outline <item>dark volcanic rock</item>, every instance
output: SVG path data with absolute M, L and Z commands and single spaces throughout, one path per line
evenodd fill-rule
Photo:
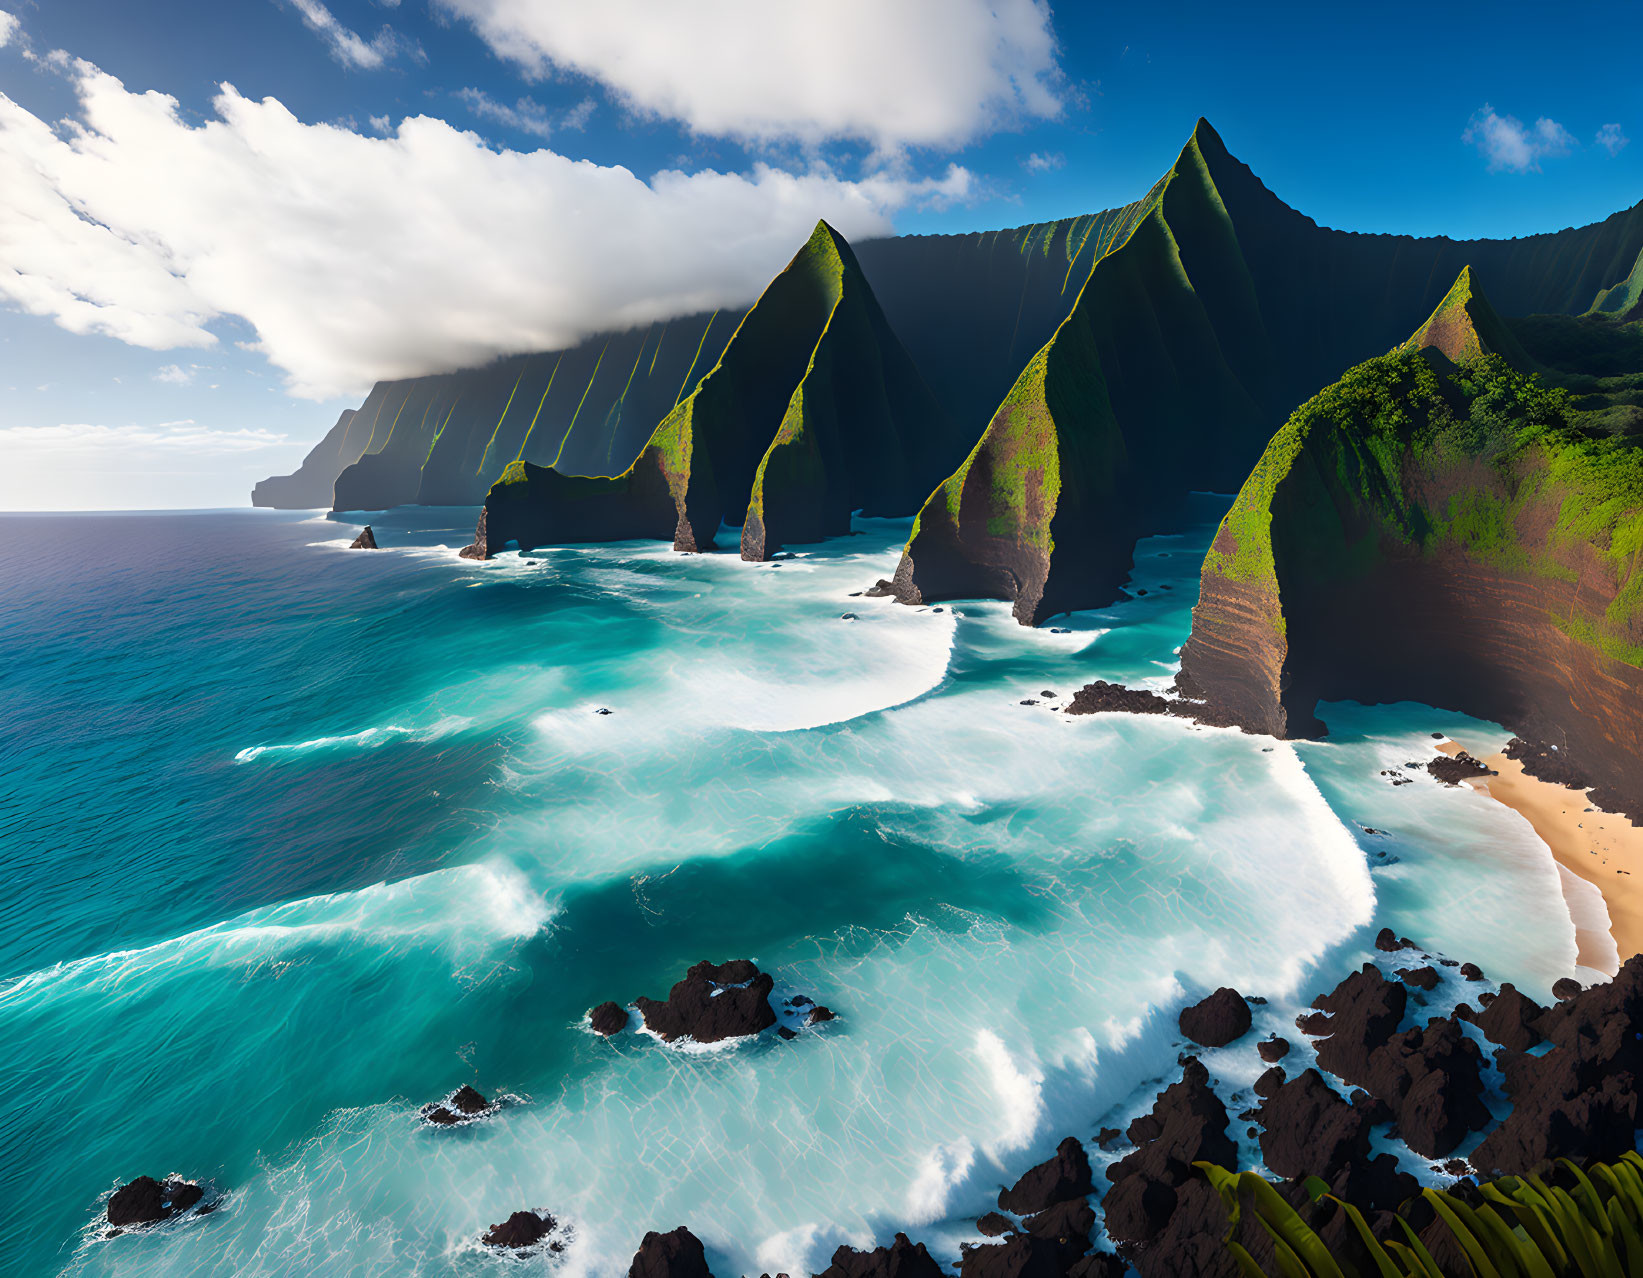
M 1252 1024 L 1249 1008 L 1242 995 L 1228 987 L 1222 987 L 1198 1003 L 1183 1010 L 1179 1018 L 1179 1027 L 1185 1036 L 1201 1046 L 1215 1048 L 1227 1045 L 1248 1032 Z
M 977 1230 L 986 1237 L 999 1237 L 1010 1233 L 1017 1232 L 1016 1227 L 1007 1217 L 997 1211 L 986 1213 L 976 1221 Z
M 1054 1157 L 1030 1169 L 1009 1189 L 999 1191 L 998 1202 L 1001 1209 L 1025 1216 L 1042 1211 L 1057 1204 L 1087 1196 L 1094 1190 L 1089 1162 L 1082 1145 L 1077 1139 L 1069 1136 L 1060 1143 Z
M 1378 950 L 1389 953 L 1412 947 L 1411 943 L 1405 938 L 1400 938 L 1388 927 L 1381 929 L 1376 938 L 1375 945 Z
M 1256 1080 L 1252 1088 L 1255 1094 L 1263 1098 L 1268 1098 L 1286 1083 L 1286 1071 L 1280 1066 L 1276 1065 L 1262 1073 Z
M 1312 1015 L 1297 1022 L 1308 1035 L 1328 1035 L 1319 1039 L 1316 1047 L 1320 1066 L 1348 1082 L 1364 1084 L 1370 1054 L 1395 1033 L 1407 1007 L 1407 992 L 1403 984 L 1387 981 L 1373 965 L 1368 964 L 1342 981 L 1335 990 L 1314 1000 L 1313 1006 L 1331 1014 L 1327 1021 Z
M 1277 1062 L 1287 1056 L 1291 1048 L 1290 1043 L 1285 1038 L 1275 1037 L 1258 1044 L 1257 1050 L 1263 1062 L 1270 1064 Z
M 1459 971 L 1463 978 L 1469 981 L 1480 981 L 1484 979 L 1484 974 L 1481 968 L 1470 962 L 1465 962 L 1460 965 Z
M 1552 988 L 1553 997 L 1560 1003 L 1571 999 L 1580 994 L 1583 988 L 1579 982 L 1566 977 L 1555 982 Z
M 1064 710 L 1069 714 L 1086 714 L 1104 712 L 1117 712 L 1141 714 L 1164 714 L 1173 712 L 1171 702 L 1152 692 L 1097 680 L 1078 690 Z
M 1541 1014 L 1533 1027 L 1554 1044 L 1544 1055 L 1515 1055 L 1505 1061 L 1506 1089 L 1514 1104 L 1508 1118 L 1482 1142 L 1471 1158 L 1472 1165 L 1485 1174 L 1528 1173 L 1559 1157 L 1611 1159 L 1634 1147 L 1640 1109 L 1639 1079 L 1643 1077 L 1643 1036 L 1636 1027 L 1643 1021 L 1643 956 L 1633 956 L 1612 981 L 1585 990 Z
M 1426 991 L 1436 990 L 1440 980 L 1439 974 L 1434 967 L 1426 965 L 1417 968 L 1397 970 L 1396 975 L 1408 986 Z
M 1527 1051 L 1543 1040 L 1536 1026 L 1546 1010 L 1508 983 L 1502 986 L 1498 995 L 1489 1001 L 1484 1011 L 1468 1016 L 1489 1041 L 1514 1052 Z
M 1108 1253 L 1094 1252 L 1088 1255 L 1073 1264 L 1066 1272 L 1066 1278 L 1124 1278 L 1130 1269 L 1118 1256 Z
M 464 1084 L 439 1104 L 425 1107 L 422 1115 L 428 1122 L 442 1126 L 459 1124 L 486 1112 L 490 1107 L 485 1097 L 470 1086 Z
M 614 1035 L 626 1029 L 630 1017 L 625 1009 L 613 1001 L 607 1001 L 592 1009 L 588 1015 L 592 1029 L 596 1032 L 607 1037 Z
M 774 984 L 772 976 L 762 972 L 749 960 L 734 960 L 718 965 L 705 961 L 692 965 L 685 978 L 674 985 L 666 1002 L 643 997 L 634 1000 L 648 1028 L 668 1043 L 687 1036 L 705 1044 L 758 1033 L 777 1022 L 768 999 Z
M 1089 1249 L 1089 1234 L 1095 1223 L 1095 1213 L 1085 1198 L 1079 1198 L 1050 1207 L 1024 1221 L 1026 1233 L 1033 1237 L 1054 1244 L 1063 1265 L 1069 1264 L 1085 1254 Z
M 372 550 L 379 549 L 373 530 L 370 525 L 366 525 L 358 536 L 351 544 L 350 548 L 357 549 L 367 549 Z
M 813 1025 L 835 1020 L 837 1015 L 824 1005 L 815 1005 L 810 1011 L 807 1018 L 807 1024 Z
M 1425 1028 L 1415 1028 L 1395 1037 L 1371 1055 L 1364 1087 L 1389 1106 L 1403 1138 L 1415 1152 L 1434 1159 L 1450 1153 L 1470 1131 L 1485 1127 L 1492 1118 L 1483 1101 L 1482 1054 L 1475 1042 L 1465 1036 L 1456 1020 L 1434 1017 Z
M 518 1249 L 530 1247 L 540 1242 L 557 1228 L 557 1222 L 552 1216 L 522 1210 L 514 1212 L 505 1222 L 492 1225 L 481 1240 L 486 1246 Z
M 1228 1117 L 1224 1105 L 1209 1085 L 1207 1070 L 1197 1059 L 1189 1057 L 1184 1064 L 1182 1080 L 1160 1092 L 1150 1113 L 1133 1121 L 1127 1135 L 1139 1147 L 1106 1170 L 1112 1186 L 1104 1198 L 1107 1230 L 1117 1241 L 1133 1243 L 1147 1242 L 1156 1235 L 1173 1213 L 1178 1191 L 1198 1174 L 1191 1163 L 1202 1160 L 1235 1167 L 1238 1150 L 1227 1133 Z
M 1464 750 L 1454 756 L 1442 755 L 1428 762 L 1427 771 L 1445 785 L 1454 785 L 1475 777 L 1497 775 L 1494 771 L 1488 768 Z
M 1025 1234 L 1015 1234 L 1002 1243 L 976 1246 L 964 1250 L 960 1264 L 960 1278 L 1063 1278 L 1065 1263 L 1061 1247 L 1054 1241 Z
M 628 1278 L 712 1278 L 701 1242 L 683 1225 L 667 1233 L 647 1232 L 630 1266 Z
M 1270 1169 L 1285 1177 L 1317 1175 L 1329 1180 L 1351 1163 L 1368 1157 L 1369 1124 L 1364 1115 L 1336 1093 L 1315 1069 L 1308 1069 L 1273 1092 L 1260 1106 L 1260 1120 L 1264 1129 L 1260 1141 L 1264 1161 Z
M 923 1243 L 913 1244 L 905 1233 L 896 1233 L 892 1245 L 863 1252 L 843 1245 L 835 1251 L 830 1265 L 816 1278 L 945 1278 L 939 1264 L 929 1253 Z
M 157 1223 L 186 1211 L 201 1201 L 205 1193 L 199 1185 L 171 1177 L 161 1183 L 148 1176 L 140 1176 L 116 1191 L 109 1199 L 106 1210 L 108 1222 L 117 1228 Z

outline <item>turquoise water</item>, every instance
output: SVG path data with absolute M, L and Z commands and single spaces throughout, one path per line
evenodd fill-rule
M 1133 600 L 1064 620 L 1070 634 L 1023 630 L 997 602 L 917 609 L 850 595 L 891 572 L 907 525 L 882 521 L 773 565 L 636 545 L 555 549 L 481 565 L 457 559 L 475 512 L 413 509 L 376 518 L 383 553 L 347 552 L 356 526 L 285 512 L 0 518 L 0 1057 L 0 1273 L 465 1275 L 497 1272 L 476 1235 L 518 1207 L 550 1208 L 576 1232 L 559 1273 L 620 1273 L 646 1228 L 689 1224 L 722 1274 L 820 1268 L 835 1246 L 910 1227 L 950 1253 L 1001 1181 L 1174 1066 L 1173 1010 L 1219 983 L 1300 1003 L 1360 957 L 1382 922 L 1540 992 L 1574 965 L 1573 929 L 1553 865 L 1521 820 L 1471 791 L 1388 785 L 1377 769 L 1428 756 L 1433 729 L 1498 742 L 1502 730 L 1417 706 L 1324 708 L 1330 739 L 1296 746 L 1149 717 L 1069 717 L 1018 702 L 1099 678 L 1165 685 L 1189 626 L 1197 567 L 1225 500 L 1201 498 L 1182 530 L 1139 547 Z M 687 1053 L 633 1035 L 605 1043 L 581 1027 L 588 1006 L 664 991 L 695 959 L 744 956 L 835 1009 L 841 1019 L 799 1038 Z M 209 1179 L 227 1198 L 214 1217 L 104 1242 L 94 1226 L 107 1191 L 136 1174 Z M 458 1132 L 420 1127 L 416 1109 L 462 1082 L 526 1102 Z

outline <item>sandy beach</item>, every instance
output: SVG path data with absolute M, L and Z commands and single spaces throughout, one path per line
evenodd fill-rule
M 1477 758 L 1497 775 L 1473 779 L 1469 783 L 1526 818 L 1562 868 L 1599 888 L 1608 907 L 1612 936 L 1622 962 L 1643 950 L 1643 827 L 1633 825 L 1625 816 L 1602 811 L 1591 804 L 1585 792 L 1528 776 L 1519 762 L 1498 753 Z M 1598 946 L 1579 924 L 1576 912 L 1579 961 L 1585 966 L 1607 969 L 1606 946 Z M 1446 739 L 1436 747 L 1452 757 L 1465 749 L 1464 743 Z

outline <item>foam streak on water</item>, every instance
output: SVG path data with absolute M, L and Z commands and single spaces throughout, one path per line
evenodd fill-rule
M 916 609 L 852 594 L 891 572 L 906 525 L 864 521 L 858 534 L 768 565 L 636 545 L 570 548 L 476 565 L 447 551 L 470 512 L 395 512 L 374 520 L 383 553 L 344 552 L 297 516 L 151 517 L 101 529 L 100 548 L 49 620 L 37 608 L 62 582 L 8 582 L 27 620 L 0 631 L 8 771 L 0 799 L 0 868 L 19 889 L 0 912 L 0 1203 L 28 1202 L 29 1223 L 0 1229 L 0 1272 L 490 1275 L 477 1235 L 519 1207 L 545 1207 L 574 1226 L 563 1274 L 622 1272 L 645 1229 L 690 1225 L 723 1273 L 821 1269 L 834 1247 L 912 1226 L 949 1254 L 1000 1183 L 1174 1067 L 1174 1010 L 1220 984 L 1293 1001 L 1355 964 L 1382 921 L 1538 989 L 1573 963 L 1570 915 L 1544 908 L 1557 874 L 1511 827 L 1433 786 L 1388 788 L 1375 770 L 1430 730 L 1422 707 L 1325 707 L 1329 741 L 1295 746 L 1172 720 L 1055 711 L 1089 678 L 1166 683 L 1187 628 L 1197 563 L 1221 507 L 1208 498 L 1191 526 L 1138 548 L 1135 599 L 1027 632 L 995 601 Z M 632 1032 L 604 1042 L 583 1028 L 588 1006 L 664 993 L 692 961 L 744 956 L 840 1014 L 798 1037 L 688 1053 Z M 231 1191 L 218 1214 L 149 1236 L 100 1241 L 90 1222 L 115 1181 L 176 1170 Z M 524 1098 L 485 1123 L 434 1131 L 416 1112 L 463 1081 Z M 4 520 L 10 572 L 28 568 L 30 537 L 59 546 L 84 528 Z M 107 636 L 96 678 L 84 671 L 77 635 Z

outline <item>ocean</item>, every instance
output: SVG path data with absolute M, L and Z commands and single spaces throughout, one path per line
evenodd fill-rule
M 510 1264 L 477 1246 L 483 1228 L 522 1207 L 551 1209 L 573 1232 L 564 1255 L 523 1262 L 567 1275 L 623 1273 L 644 1231 L 689 1225 L 720 1275 L 820 1270 L 841 1241 L 867 1246 L 905 1228 L 951 1260 L 998 1189 L 1061 1139 L 1133 1111 L 1177 1068 L 1176 1011 L 1223 983 L 1270 999 L 1256 1026 L 1273 1030 L 1365 957 L 1383 924 L 1543 997 L 1574 965 L 1574 930 L 1551 857 L 1519 817 L 1468 788 L 1392 784 L 1384 772 L 1430 757 L 1434 730 L 1498 748 L 1504 729 L 1422 706 L 1322 706 L 1329 737 L 1295 745 L 1165 718 L 1058 713 L 1076 688 L 1094 678 L 1164 688 L 1188 631 L 1199 562 L 1228 499 L 1200 495 L 1175 532 L 1141 542 L 1129 600 L 1028 631 L 997 601 L 915 608 L 853 594 L 892 573 L 908 524 L 881 520 L 767 565 L 640 544 L 554 548 L 480 564 L 458 558 L 477 511 L 411 508 L 372 516 L 381 552 L 347 550 L 359 525 L 319 514 L 261 511 L 0 517 L 0 1274 L 482 1275 Z M 588 1007 L 665 993 L 695 960 L 747 957 L 839 1016 L 796 1037 L 685 1051 L 633 1033 L 605 1042 L 585 1028 Z M 223 1200 L 216 1214 L 110 1240 L 98 1225 L 108 1192 L 134 1175 L 175 1173 L 209 1183 Z M 492 1119 L 458 1129 L 430 1129 L 417 1111 L 462 1082 L 517 1099 Z

